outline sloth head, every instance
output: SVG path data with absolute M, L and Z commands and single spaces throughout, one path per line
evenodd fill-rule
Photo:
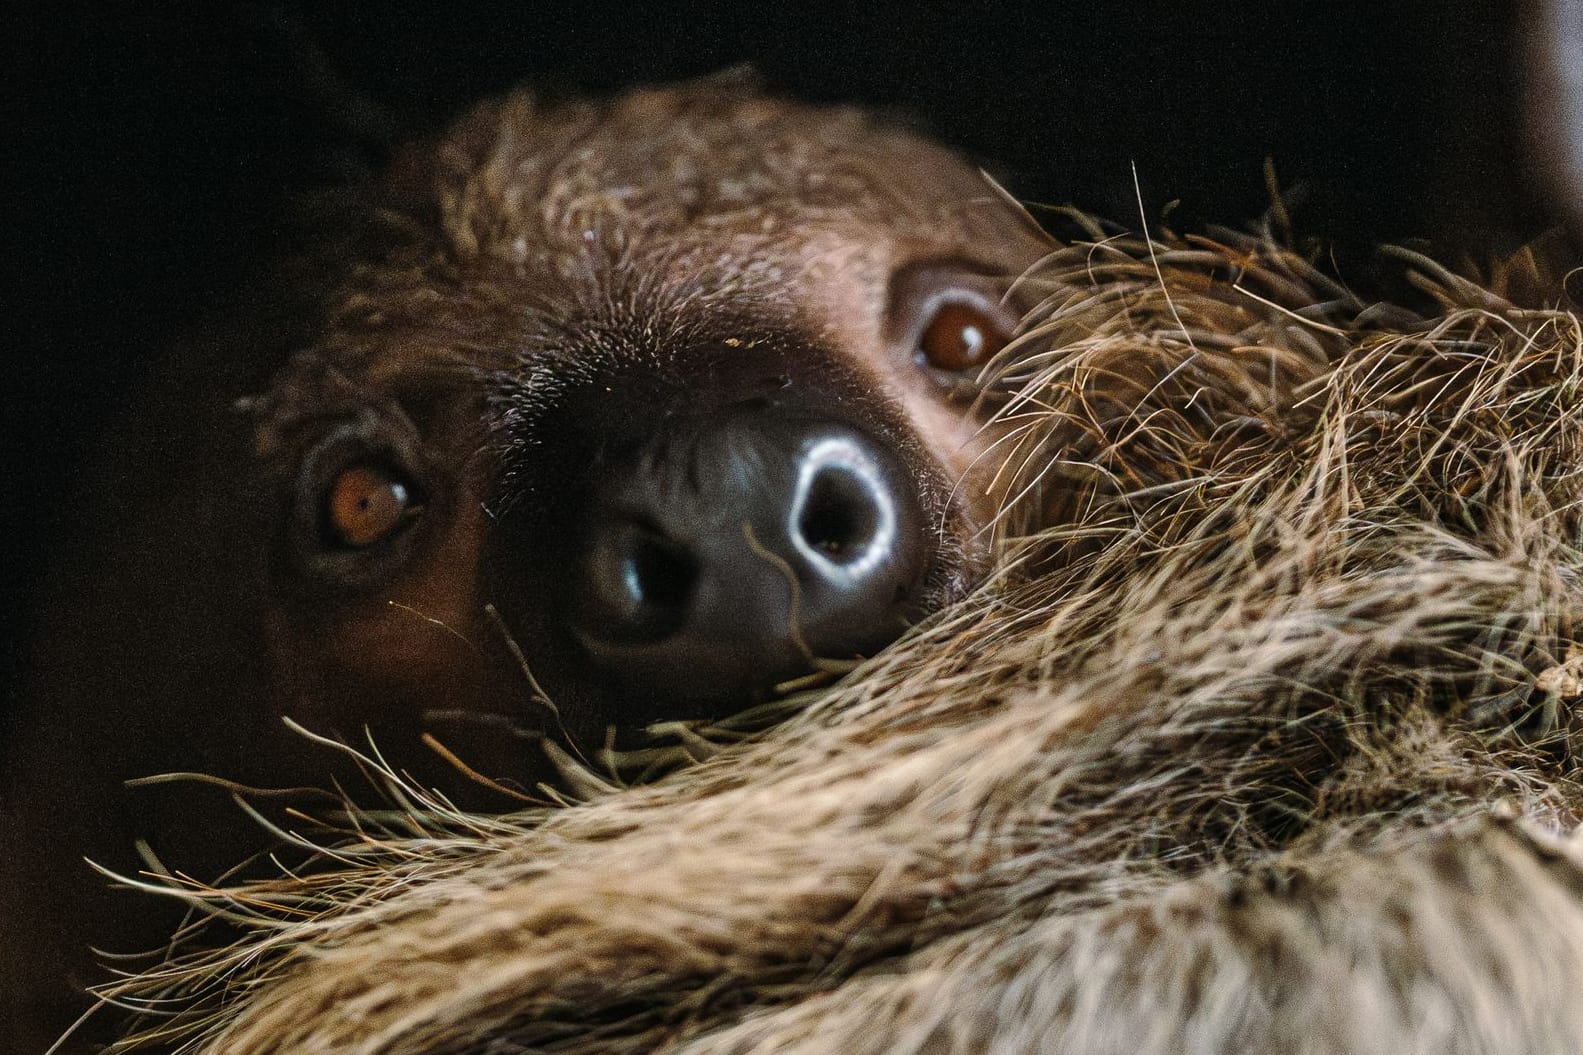
M 546 105 L 520 95 L 475 111 L 437 144 L 398 161 L 383 184 L 314 343 L 295 358 L 260 405 L 257 447 L 280 481 L 280 525 L 271 572 L 269 629 L 292 710 L 336 725 L 429 728 L 479 757 L 512 732 L 542 728 L 546 697 L 574 737 L 671 718 L 720 716 L 763 699 L 825 660 L 869 655 L 968 588 L 983 571 L 985 531 L 996 510 L 984 461 L 979 372 L 1011 338 L 1018 314 L 1004 299 L 1012 280 L 1044 251 L 1039 233 L 977 172 L 944 150 L 857 113 L 776 102 L 712 81 L 598 101 Z

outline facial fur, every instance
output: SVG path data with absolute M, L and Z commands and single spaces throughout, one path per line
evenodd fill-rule
M 542 105 L 523 95 L 479 109 L 435 149 L 398 167 L 381 190 L 361 256 L 328 302 L 325 328 L 256 404 L 258 456 L 279 482 L 286 522 L 273 566 L 268 621 L 288 711 L 317 726 L 429 728 L 506 774 L 525 737 L 544 731 L 546 692 L 565 733 L 595 743 L 605 728 L 739 708 L 771 687 L 700 689 L 649 690 L 650 677 L 601 678 L 566 632 L 590 491 L 639 455 L 656 431 L 686 432 L 734 415 L 816 416 L 859 432 L 898 459 L 899 489 L 915 499 L 929 565 L 902 608 L 914 619 L 960 596 L 984 570 L 995 503 L 975 469 L 984 451 L 974 369 L 951 375 L 918 359 L 919 330 L 942 303 L 964 303 L 1009 337 L 1018 316 L 1003 300 L 1012 279 L 1044 251 L 1042 236 L 980 176 L 945 151 L 851 111 L 817 111 L 702 85 L 635 93 L 612 102 Z M 422 513 L 390 543 L 355 552 L 326 551 L 313 526 L 330 464 L 377 460 L 422 498 Z M 857 645 L 871 649 L 902 630 L 900 621 Z M 693 475 L 750 471 L 737 464 Z

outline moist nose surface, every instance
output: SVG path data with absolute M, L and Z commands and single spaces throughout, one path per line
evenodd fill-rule
M 873 652 L 896 637 L 916 613 L 929 561 L 918 487 L 894 454 L 865 433 L 841 423 L 751 415 L 704 425 L 672 429 L 595 484 L 573 594 L 573 630 L 599 672 L 652 699 L 708 710 L 764 697 L 779 682 L 811 670 L 817 658 L 847 658 Z

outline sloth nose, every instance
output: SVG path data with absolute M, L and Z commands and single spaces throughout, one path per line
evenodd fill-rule
M 820 658 L 847 659 L 872 652 L 893 640 L 918 613 L 929 558 L 918 486 L 894 453 L 867 434 L 839 422 L 777 418 L 760 412 L 705 426 L 675 427 L 597 485 L 574 589 L 573 628 L 598 669 L 639 698 L 664 701 L 670 708 L 720 714 L 766 696 L 776 684 L 812 670 Z

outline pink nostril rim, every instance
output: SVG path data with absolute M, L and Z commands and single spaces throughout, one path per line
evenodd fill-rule
M 839 436 L 822 437 L 811 444 L 800 465 L 792 503 L 793 528 L 790 539 L 812 566 L 835 580 L 861 579 L 889 560 L 897 536 L 895 501 L 882 471 L 863 447 L 848 437 Z

